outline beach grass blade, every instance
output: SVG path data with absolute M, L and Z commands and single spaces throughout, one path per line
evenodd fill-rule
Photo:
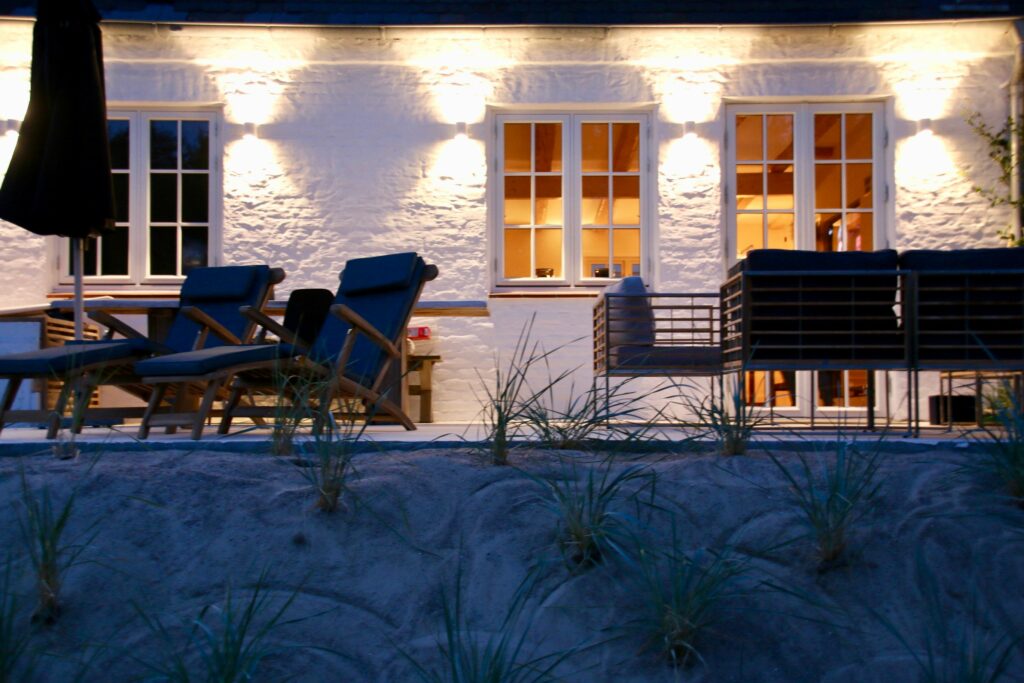
M 839 559 L 847 546 L 850 530 L 871 508 L 881 485 L 876 476 L 881 463 L 879 448 L 865 454 L 854 445 L 837 439 L 834 458 L 821 453 L 814 455 L 821 463 L 814 463 L 803 453 L 796 453 L 797 464 L 789 467 L 770 451 L 769 456 L 788 484 L 789 500 L 801 511 L 802 519 L 816 543 L 820 570 L 828 569 Z

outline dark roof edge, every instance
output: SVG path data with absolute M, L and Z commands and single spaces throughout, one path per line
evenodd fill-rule
M 890 26 L 979 23 L 1003 23 L 1024 21 L 1024 14 L 995 16 L 949 17 L 893 20 L 834 22 L 742 23 L 681 23 L 635 24 L 507 24 L 500 23 L 484 24 L 331 24 L 274 22 L 228 22 L 157 19 L 103 19 L 100 23 L 110 25 L 181 26 L 217 27 L 356 29 L 378 30 L 387 29 L 524 29 L 668 29 L 691 28 L 798 28 L 821 27 Z M 35 22 L 35 16 L 13 15 L 0 15 L 0 21 L 18 21 Z

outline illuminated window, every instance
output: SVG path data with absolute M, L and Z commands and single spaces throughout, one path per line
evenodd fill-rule
M 646 154 L 647 115 L 602 116 L 590 115 L 510 115 L 498 115 L 498 186 L 501 192 L 498 211 L 496 281 L 500 284 L 604 284 L 610 280 L 641 273 L 646 214 L 644 165 Z
M 835 251 L 844 250 L 873 250 L 880 241 L 881 230 L 878 200 L 885 186 L 882 168 L 884 135 L 882 104 L 803 104 L 783 105 L 729 105 L 728 110 L 728 166 L 727 181 L 729 263 L 742 258 L 752 249 L 769 248 Z
M 728 208 L 727 240 L 730 265 L 753 249 L 770 248 L 827 251 L 868 251 L 884 244 L 879 197 L 886 195 L 883 168 L 885 138 L 881 103 L 801 103 L 797 104 L 740 104 L 728 106 L 726 197 Z M 817 407 L 840 408 L 867 408 L 868 371 L 820 371 L 814 381 L 795 373 L 748 373 L 744 392 L 748 405 L 797 407 L 797 392 L 814 396 Z
M 111 109 L 108 120 L 115 202 L 115 227 L 113 231 L 87 240 L 84 255 L 84 275 L 87 283 L 112 285 L 148 283 L 177 282 L 192 268 L 210 264 L 214 233 L 219 229 L 220 178 L 219 173 L 216 115 L 212 112 L 121 111 Z M 60 266 L 62 282 L 69 283 L 73 275 L 70 242 L 62 239 Z

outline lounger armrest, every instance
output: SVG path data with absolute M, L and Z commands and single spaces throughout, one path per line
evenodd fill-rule
M 211 332 L 227 343 L 238 345 L 242 343 L 239 338 L 214 319 L 197 307 L 191 306 L 187 306 L 180 309 L 180 313 L 196 323 L 205 327 Z
M 373 341 L 391 356 L 396 358 L 401 356 L 399 349 L 378 330 L 367 321 L 346 305 L 342 304 L 333 304 L 330 309 L 331 314 L 344 320 Z
M 278 337 L 283 342 L 290 344 L 303 352 L 308 351 L 308 345 L 298 338 L 294 332 L 286 328 L 280 323 L 273 319 L 254 307 L 250 306 L 243 306 L 239 310 L 246 317 Z
M 109 329 L 108 338 L 115 332 L 128 339 L 147 339 L 145 335 L 123 321 L 104 311 L 93 311 L 88 313 L 89 317 Z

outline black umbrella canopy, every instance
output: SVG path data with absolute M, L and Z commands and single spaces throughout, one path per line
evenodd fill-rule
M 90 0 L 38 0 L 37 19 L 34 29 L 30 100 L 11 161 L 0 191 L 0 218 L 42 235 L 58 235 L 79 238 L 97 234 L 113 226 L 114 207 L 109 146 L 107 134 L 105 88 L 99 15 Z

